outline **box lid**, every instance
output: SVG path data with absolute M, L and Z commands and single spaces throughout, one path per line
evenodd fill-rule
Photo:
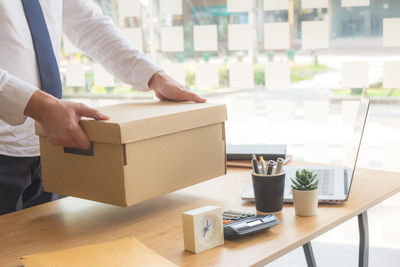
M 175 102 L 153 102 L 126 103 L 96 108 L 111 118 L 107 121 L 98 121 L 90 119 L 82 119 L 80 123 L 82 127 L 92 142 L 108 143 L 113 144 L 124 144 L 191 129 L 205 126 L 226 121 L 227 115 L 225 104 L 200 103 Z M 40 136 L 47 136 L 40 123 L 36 123 L 36 134 Z

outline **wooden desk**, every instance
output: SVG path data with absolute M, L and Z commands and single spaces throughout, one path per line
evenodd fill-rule
M 249 170 L 231 168 L 227 175 L 127 208 L 121 208 L 74 198 L 68 198 L 6 215 L 0 217 L 0 266 L 19 266 L 18 256 L 85 245 L 113 240 L 128 236 L 134 236 L 155 251 L 177 264 L 183 266 L 236 266 L 261 265 L 272 261 L 298 247 L 309 243 L 311 240 L 355 216 L 362 214 L 371 207 L 400 191 L 400 173 L 385 172 L 361 169 L 356 172 L 352 189 L 348 202 L 343 205 L 319 205 L 318 216 L 308 217 L 295 217 L 292 205 L 285 205 L 283 211 L 279 214 L 280 224 L 266 232 L 240 241 L 226 241 L 225 245 L 197 254 L 184 251 L 181 217 L 182 212 L 209 204 L 221 206 L 224 210 L 237 209 L 255 212 L 254 205 L 242 202 L 240 196 L 250 178 Z

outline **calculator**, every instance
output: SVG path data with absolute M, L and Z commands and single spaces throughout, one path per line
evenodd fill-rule
M 256 214 L 230 210 L 223 212 L 223 218 L 224 238 L 230 240 L 241 238 L 258 233 L 262 231 L 277 225 L 279 222 L 278 218 L 273 214 L 262 216 L 256 215 Z

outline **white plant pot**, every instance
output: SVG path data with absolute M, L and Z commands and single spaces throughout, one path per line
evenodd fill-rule
M 315 215 L 317 211 L 318 201 L 318 187 L 317 189 L 309 191 L 298 190 L 292 189 L 293 198 L 296 215 L 301 216 L 311 216 Z

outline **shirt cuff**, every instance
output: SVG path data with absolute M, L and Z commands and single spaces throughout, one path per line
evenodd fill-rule
M 19 125 L 25 123 L 26 117 L 24 114 L 25 108 L 28 102 L 33 94 L 38 88 L 14 76 L 10 75 L 4 84 L 0 88 L 0 104 L 2 107 L 0 113 L 0 119 L 13 126 Z
M 140 60 L 140 64 L 137 65 L 131 75 L 132 84 L 136 89 L 144 91 L 150 90 L 149 86 L 149 82 L 153 75 L 157 72 L 161 70 L 161 68 L 145 55 L 142 56 L 144 57 Z

